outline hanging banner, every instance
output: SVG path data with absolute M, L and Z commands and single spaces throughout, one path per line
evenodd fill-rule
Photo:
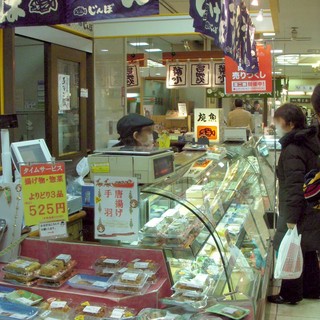
M 190 71 L 190 76 L 191 78 L 190 83 L 190 87 L 211 87 L 212 81 L 212 66 L 210 62 L 200 63 L 202 62 L 198 62 L 194 63 L 192 61 L 189 65 Z
M 138 183 L 136 178 L 112 177 L 100 176 L 95 176 L 94 184 L 95 192 L 95 238 L 98 239 L 118 240 L 126 242 L 131 242 L 138 239 L 140 213 L 139 215 L 139 204 L 138 200 L 139 196 L 138 189 Z
M 213 63 L 214 67 L 213 68 L 213 87 L 224 87 L 225 81 L 225 62 L 223 61 L 219 62 L 215 62 Z
M 220 143 L 221 136 L 220 132 L 223 120 L 222 109 L 212 108 L 195 108 L 194 111 L 194 125 L 196 136 L 197 142 L 199 138 L 208 138 L 210 142 Z
M 265 47 L 263 46 L 257 46 L 257 54 L 259 61 L 260 70 L 257 74 L 248 73 L 239 66 L 229 57 L 225 56 L 226 70 L 226 94 L 235 94 L 266 93 L 272 93 L 273 89 L 272 80 L 272 69 L 271 46 L 269 45 Z
M 70 75 L 63 74 L 59 74 L 58 77 L 58 106 L 60 111 L 65 111 L 70 110 L 71 104 L 70 82 Z
M 22 191 L 24 207 L 24 214 L 25 222 L 26 226 L 37 225 L 40 223 L 54 221 L 68 221 L 68 212 L 66 196 L 66 189 L 65 168 L 64 163 L 59 163 L 52 164 L 44 163 L 46 164 L 21 165 Z
M 166 85 L 167 83 L 167 88 L 176 88 L 187 87 L 188 85 L 188 64 L 186 63 L 168 63 L 167 66 L 167 80 Z
M 140 87 L 140 76 L 139 65 L 138 63 L 136 64 L 131 64 L 127 66 L 127 88 L 136 88 Z
M 29 26 L 44 25 L 50 25 L 71 23 L 100 20 L 141 16 L 154 15 L 159 14 L 159 0 L 93 0 L 89 1 L 85 0 L 14 0 L 9 1 L 0 0 L 0 27 L 7 27 Z
M 255 30 L 248 11 L 245 5 L 244 1 L 234 0 L 190 0 L 190 15 L 194 20 L 194 25 L 195 31 L 206 35 L 212 38 L 216 46 L 220 47 L 226 55 L 230 57 L 235 61 L 246 71 L 252 73 L 257 73 L 259 70 L 256 54 L 255 42 L 254 38 Z

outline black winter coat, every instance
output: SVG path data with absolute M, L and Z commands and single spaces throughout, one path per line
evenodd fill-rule
M 282 151 L 280 156 L 277 170 L 277 174 L 279 182 L 279 216 L 277 224 L 277 228 L 274 240 L 274 246 L 277 251 L 287 230 L 287 223 L 292 223 L 297 224 L 299 233 L 303 234 L 301 243 L 303 251 L 309 251 L 320 250 L 320 210 L 316 210 L 309 206 L 305 200 L 303 194 L 304 176 L 310 171 L 318 167 L 318 157 L 320 154 L 320 144 L 317 135 L 317 127 L 309 127 L 311 128 L 300 130 L 294 130 L 285 135 L 279 142 L 282 146 Z

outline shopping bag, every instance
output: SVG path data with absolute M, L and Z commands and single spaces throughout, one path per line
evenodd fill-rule
M 300 277 L 302 273 L 303 267 L 303 257 L 301 247 L 301 235 L 298 235 L 298 231 L 296 225 L 294 229 L 289 229 L 285 235 L 279 247 L 278 256 L 275 267 L 275 279 L 296 279 Z

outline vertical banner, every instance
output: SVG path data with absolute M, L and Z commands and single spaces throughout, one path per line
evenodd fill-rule
M 127 88 L 136 88 L 140 87 L 140 76 L 139 65 L 138 63 L 136 64 L 131 64 L 127 66 Z
M 138 199 L 139 197 L 137 178 L 112 177 L 99 176 L 95 176 L 94 182 L 95 194 L 95 238 L 98 239 L 118 240 L 126 242 L 131 242 L 138 239 L 139 223 L 140 216 Z
M 68 212 L 66 196 L 66 189 L 65 168 L 64 163 L 46 164 L 22 165 L 20 170 L 22 179 L 22 192 L 24 207 L 25 224 L 29 226 L 32 225 L 36 225 L 43 222 L 58 221 L 68 221 Z
M 204 137 L 208 138 L 210 143 L 211 142 L 219 143 L 221 136 L 220 132 L 221 128 L 221 122 L 223 119 L 222 113 L 222 109 L 208 108 L 195 108 L 194 111 L 194 122 L 195 120 L 194 126 L 197 140 Z
M 265 47 L 263 46 L 257 46 L 257 54 L 260 68 L 259 72 L 255 74 L 251 73 L 248 73 L 244 70 L 235 62 L 231 58 L 227 56 L 225 57 L 226 69 L 226 94 L 238 94 L 261 93 L 272 93 L 273 89 L 272 84 L 272 69 L 271 46 L 269 45 Z
M 212 83 L 212 64 L 209 62 L 203 62 L 205 63 L 197 62 L 192 62 L 189 64 L 190 74 L 190 87 L 211 87 Z
M 215 62 L 213 63 L 214 67 L 213 68 L 213 87 L 224 87 L 225 81 L 225 62 L 223 61 L 219 62 Z
M 58 106 L 60 111 L 63 111 L 70 110 L 70 103 L 71 103 L 70 99 L 71 95 L 70 90 L 70 75 L 63 74 L 59 74 L 58 77 Z
M 187 87 L 188 85 L 188 64 L 186 63 L 168 63 L 167 66 L 167 88 L 176 88 Z

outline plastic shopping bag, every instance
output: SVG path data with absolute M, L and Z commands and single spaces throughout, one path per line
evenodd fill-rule
M 275 279 L 296 279 L 300 277 L 302 273 L 303 267 L 303 259 L 301 247 L 301 235 L 298 235 L 298 231 L 296 225 L 294 229 L 289 229 L 285 235 L 280 245 L 278 255 L 277 261 L 275 267 Z

